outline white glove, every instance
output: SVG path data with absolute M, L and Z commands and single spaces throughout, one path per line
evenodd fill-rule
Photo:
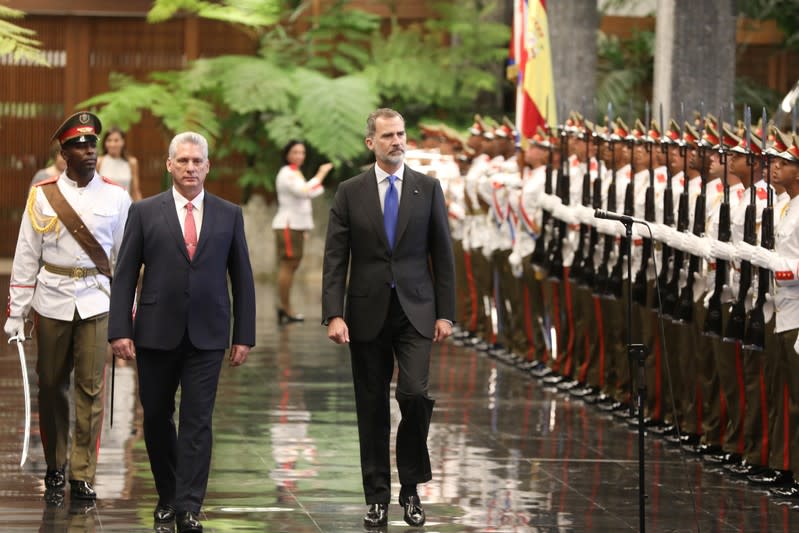
M 650 223 L 651 232 L 652 234 L 652 238 L 657 241 L 664 242 L 664 237 L 666 230 L 667 226 L 660 223 Z
M 541 201 L 541 206 L 545 209 L 549 211 L 554 211 L 555 207 L 562 204 L 562 200 L 558 196 L 550 194 L 545 194 Z
M 765 302 L 763 307 L 764 325 L 770 322 L 773 316 L 775 308 L 772 295 L 770 292 L 765 294 Z
M 695 303 L 703 296 L 707 290 L 707 282 L 706 277 L 699 272 L 695 272 L 694 275 L 693 294 Z
M 571 206 L 562 205 L 555 209 L 561 215 L 558 217 L 569 225 L 574 225 L 580 222 L 577 215 L 577 211 Z
M 743 261 L 752 262 L 752 255 L 756 247 L 750 244 L 743 241 L 739 241 L 741 242 L 736 243 L 735 248 L 736 255 Z
M 688 240 L 691 253 L 697 256 L 706 258 L 710 257 L 710 251 L 711 239 L 707 238 L 699 237 L 695 235 L 686 233 Z
M 580 205 L 577 209 L 578 213 L 579 222 L 583 224 L 590 225 L 595 225 L 598 219 L 594 219 L 594 210 L 589 207 Z
M 729 261 L 735 256 L 736 247 L 729 243 L 720 241 L 717 239 L 710 239 L 710 255 L 718 259 Z
M 658 227 L 657 232 L 659 236 L 658 239 L 665 243 L 667 245 L 672 248 L 677 248 L 677 244 L 679 233 L 675 228 L 661 224 L 659 224 Z
M 6 322 L 4 326 L 4 330 L 7 335 L 11 338 L 16 337 L 21 341 L 25 341 L 24 326 L 24 319 L 21 317 L 8 317 Z
M 514 251 L 509 255 L 508 260 L 511 268 L 511 272 L 514 277 L 518 279 L 523 276 L 523 270 L 522 259 L 521 255 Z
M 778 255 L 774 252 L 761 247 L 752 247 L 754 248 L 751 255 L 751 263 L 756 266 L 770 270 L 778 270 L 779 267 L 778 262 Z
M 798 336 L 796 341 L 794 345 L 794 349 L 795 353 L 799 354 L 799 336 Z

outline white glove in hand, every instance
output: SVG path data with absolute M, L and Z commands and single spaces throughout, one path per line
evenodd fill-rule
M 8 318 L 4 326 L 4 331 L 10 337 L 8 338 L 17 337 L 21 341 L 25 341 L 24 326 L 24 319 L 21 317 L 8 317 Z
M 798 355 L 799 353 L 799 336 L 798 336 L 796 341 L 794 345 L 794 350 Z
M 695 255 L 706 258 L 706 259 L 710 257 L 710 251 L 711 239 L 702 237 L 699 237 L 692 234 L 687 234 L 690 242 L 691 252 Z
M 657 241 L 665 242 L 665 236 L 667 231 L 667 227 L 663 224 L 659 223 L 651 223 L 650 226 L 652 234 L 652 238 Z
M 758 246 L 753 249 L 751 256 L 751 263 L 759 267 L 771 270 L 776 270 L 777 256 L 773 251 Z
M 773 316 L 775 308 L 773 300 L 773 297 L 770 292 L 765 294 L 765 302 L 763 307 L 764 323 L 766 324 L 770 322 Z
M 734 256 L 735 252 L 735 246 L 729 243 L 720 241 L 716 239 L 710 239 L 710 255 L 715 258 L 727 261 L 731 260 Z
M 735 244 L 735 251 L 737 256 L 743 261 L 752 262 L 752 255 L 756 246 L 752 245 L 743 241 L 741 241 Z

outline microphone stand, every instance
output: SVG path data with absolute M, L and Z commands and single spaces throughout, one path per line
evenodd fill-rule
M 638 442 L 639 490 L 639 533 L 645 533 L 645 462 L 644 455 L 645 451 L 644 406 L 646 395 L 646 377 L 645 362 L 649 352 L 648 348 L 643 344 L 634 344 L 632 340 L 632 329 L 633 325 L 632 318 L 632 240 L 633 234 L 632 227 L 635 222 L 631 219 L 619 221 L 625 225 L 627 254 L 627 289 L 626 305 L 627 349 L 630 365 L 633 369 L 633 362 L 637 363 L 637 395 L 634 402 L 637 408 Z M 631 412 L 633 408 L 631 404 Z

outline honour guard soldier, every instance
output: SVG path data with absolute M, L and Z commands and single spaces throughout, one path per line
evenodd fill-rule
M 101 121 L 91 112 L 79 112 L 68 118 L 55 132 L 53 139 L 58 141 L 67 166 L 64 172 L 31 188 L 19 234 L 11 274 L 5 334 L 24 338 L 24 323 L 32 306 L 37 318 L 39 407 L 40 431 L 47 467 L 44 483 L 48 491 L 62 491 L 66 484 L 66 466 L 68 458 L 72 499 L 95 500 L 96 494 L 93 488 L 102 423 L 105 362 L 107 354 L 107 319 L 111 273 L 110 266 L 120 245 L 131 199 L 124 189 L 96 173 L 97 138 L 101 131 Z M 68 456 L 69 410 L 68 388 L 74 368 L 75 425 Z

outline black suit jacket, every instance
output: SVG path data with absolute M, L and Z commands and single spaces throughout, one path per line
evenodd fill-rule
M 394 249 L 389 250 L 374 168 L 341 183 L 330 211 L 324 259 L 322 313 L 324 323 L 337 316 L 345 317 L 352 341 L 369 341 L 377 336 L 387 317 L 391 294 L 391 280 L 395 282 L 397 296 L 405 313 L 416 330 L 425 337 L 432 338 L 436 319 L 454 320 L 454 263 L 444 197 L 439 181 L 406 167 L 403 178 Z
M 228 287 L 229 276 L 233 303 L 232 343 L 253 346 L 255 341 L 255 299 L 253 278 L 244 231 L 241 208 L 205 191 L 202 224 L 197 248 L 193 260 L 189 260 L 171 189 L 156 196 L 134 203 L 130 209 L 112 283 L 108 334 L 109 339 L 132 338 L 137 347 L 161 350 L 176 349 L 186 332 L 195 347 L 202 350 L 223 350 L 229 347 L 231 340 L 231 303 Z M 134 294 L 141 265 L 145 266 L 140 296 L 134 321 L 131 316 Z

